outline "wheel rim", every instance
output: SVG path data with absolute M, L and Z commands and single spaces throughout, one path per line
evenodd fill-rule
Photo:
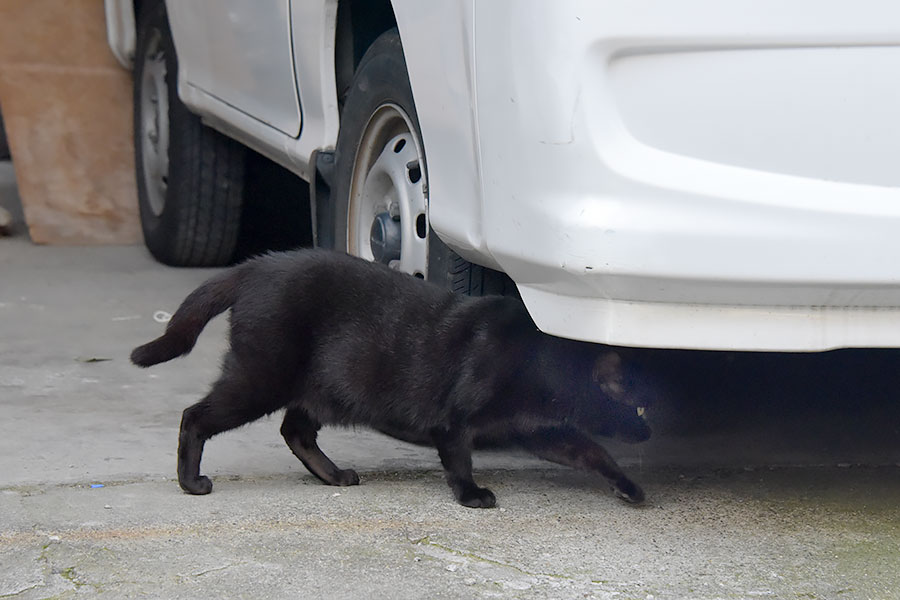
M 168 176 L 169 119 L 168 90 L 166 83 L 167 70 L 165 56 L 161 46 L 162 35 L 157 29 L 151 33 L 143 59 L 140 99 L 140 115 L 138 121 L 138 134 L 141 146 L 144 185 L 150 209 L 155 216 L 159 217 L 165 208 L 165 204 Z
M 376 109 L 365 127 L 354 162 L 351 176 L 348 218 L 347 252 L 369 260 L 379 260 L 398 270 L 423 278 L 427 276 L 427 243 L 429 226 L 427 216 L 427 187 L 425 163 L 415 130 L 409 117 L 403 109 L 393 103 L 387 103 Z M 385 252 L 380 248 L 379 237 L 394 228 L 399 229 L 399 258 L 391 252 Z

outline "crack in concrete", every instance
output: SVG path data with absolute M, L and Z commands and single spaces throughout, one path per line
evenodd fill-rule
M 407 540 L 414 545 L 426 545 L 452 554 L 459 557 L 472 559 L 483 563 L 510 569 L 527 576 L 536 578 L 541 577 L 576 582 L 576 580 L 570 576 L 550 573 L 534 573 L 521 568 L 515 565 L 484 557 L 474 553 L 461 551 L 445 545 L 432 541 L 428 535 L 422 538 L 414 540 Z
M 52 539 L 41 546 L 41 552 L 37 559 L 38 563 L 43 563 L 44 579 L 44 583 L 40 584 L 36 584 L 36 587 L 49 587 L 48 581 L 52 576 L 57 575 L 74 587 L 66 592 L 77 591 L 86 586 L 92 588 L 97 592 L 101 591 L 101 585 L 81 580 L 77 571 L 77 563 L 61 569 L 54 568 L 52 559 L 49 555 L 51 548 L 60 544 L 60 539 Z
M 9 598 L 14 598 L 23 594 L 27 592 L 41 588 L 46 587 L 46 584 L 40 583 L 39 584 L 35 584 L 21 590 L 8 594 L 0 595 L 0 599 Z
M 241 562 L 237 562 L 239 563 L 230 564 L 219 567 L 216 567 L 196 572 L 190 575 L 194 577 L 199 577 L 207 574 L 213 572 L 222 571 L 245 563 Z

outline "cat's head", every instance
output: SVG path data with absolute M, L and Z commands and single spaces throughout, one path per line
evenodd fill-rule
M 591 399 L 588 406 L 582 407 L 584 421 L 588 423 L 593 432 L 601 435 L 612 436 L 631 442 L 643 441 L 649 438 L 651 432 L 645 418 L 647 409 L 656 401 L 659 395 L 659 385 L 655 378 L 636 360 L 632 351 L 618 348 L 603 348 L 595 358 L 591 374 Z
M 656 399 L 658 392 L 658 386 L 652 376 L 635 360 L 631 351 L 627 349 L 611 348 L 605 348 L 595 357 L 591 374 L 591 382 L 595 392 L 603 395 L 606 399 L 621 404 L 637 408 L 645 408 L 651 405 Z

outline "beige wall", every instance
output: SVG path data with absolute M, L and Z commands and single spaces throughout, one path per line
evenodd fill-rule
M 1 0 L 0 5 L 0 98 L 26 220 L 34 242 L 50 244 L 129 244 L 141 242 L 133 168 L 131 75 L 115 61 L 107 46 L 102 0 Z

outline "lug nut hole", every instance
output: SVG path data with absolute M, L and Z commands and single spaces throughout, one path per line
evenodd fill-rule
M 409 181 L 413 184 L 417 184 L 421 179 L 421 169 L 418 161 L 412 161 L 406 164 L 407 170 L 407 174 Z
M 416 230 L 417 236 L 421 239 L 425 239 L 427 234 L 427 226 L 425 214 L 422 213 L 417 216 L 416 221 Z

